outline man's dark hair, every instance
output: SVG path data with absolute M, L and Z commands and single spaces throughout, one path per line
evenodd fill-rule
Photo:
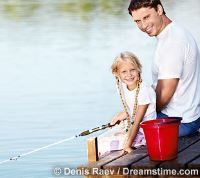
M 132 17 L 132 13 L 131 13 L 132 11 L 137 10 L 144 7 L 146 8 L 147 7 L 154 8 L 157 12 L 157 6 L 160 5 L 161 5 L 162 9 L 163 8 L 163 12 L 164 16 L 166 14 L 163 7 L 160 1 L 161 0 L 131 0 L 130 4 L 128 8 L 129 13 Z

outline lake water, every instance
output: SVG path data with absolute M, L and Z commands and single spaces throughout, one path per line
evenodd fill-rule
M 75 135 L 83 131 L 109 122 L 114 114 L 122 109 L 119 98 L 116 92 L 114 78 L 111 73 L 110 67 L 115 56 L 122 51 L 133 51 L 140 59 L 143 65 L 143 79 L 151 84 L 151 64 L 156 40 L 147 36 L 138 30 L 127 12 L 128 1 L 122 0 L 64 0 L 60 1 L 48 0 L 37 0 L 33 1 L 17 0 L 5 1 L 1 0 L 0 5 L 0 117 L 0 161 L 28 152 L 32 150 Z M 0 165 L 0 178 L 33 178 L 40 177 L 45 178 L 54 177 L 53 168 L 58 167 L 67 167 L 74 168 L 87 161 L 87 155 L 86 142 L 89 136 L 70 140 L 70 141 L 30 155 L 26 157 Z M 191 31 L 200 46 L 200 8 L 200 0 L 181 0 L 177 1 L 169 0 L 162 0 L 169 18 L 177 21 Z M 74 176 L 62 176 L 66 177 L 76 177 Z

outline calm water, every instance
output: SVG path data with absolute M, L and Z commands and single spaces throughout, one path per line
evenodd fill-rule
M 0 161 L 72 136 L 80 132 L 108 122 L 116 112 L 122 110 L 115 88 L 114 78 L 111 73 L 110 68 L 114 57 L 121 51 L 128 50 L 132 51 L 138 55 L 143 65 L 143 79 L 151 83 L 151 64 L 155 42 L 155 38 L 150 38 L 138 30 L 135 26 L 127 12 L 128 1 L 122 0 L 95 0 L 64 0 L 60 1 L 46 0 L 29 1 L 17 0 L 10 1 L 2 0 L 0 4 L 0 122 Z M 41 151 L 15 161 L 0 165 L 0 178 L 18 178 L 55 177 L 52 172 L 54 167 L 69 167 L 73 168 L 87 161 L 86 141 L 88 137 L 75 139 L 57 146 Z M 200 0 L 181 0 L 177 1 L 169 0 L 163 0 L 168 15 L 190 30 L 200 45 L 200 8 Z

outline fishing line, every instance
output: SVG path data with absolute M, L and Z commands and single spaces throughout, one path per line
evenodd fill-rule
M 77 137 L 78 136 L 72 136 L 72 137 L 61 140 L 50 144 L 39 148 L 33 150 L 22 154 L 17 156 L 15 156 L 0 162 L 0 164 L 2 164 L 10 161 L 17 160 L 18 160 L 18 158 L 24 157 L 28 155 L 32 154 L 41 150 L 54 146 L 62 143 L 73 139 Z

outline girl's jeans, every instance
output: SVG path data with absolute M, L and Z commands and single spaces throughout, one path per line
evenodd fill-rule
M 198 119 L 192 122 L 188 123 L 181 123 L 179 127 L 179 137 L 189 135 L 194 133 L 197 132 L 200 127 L 200 118 L 198 118 Z M 157 115 L 158 120 L 160 118 L 165 118 L 169 117 L 161 112 L 158 112 Z

